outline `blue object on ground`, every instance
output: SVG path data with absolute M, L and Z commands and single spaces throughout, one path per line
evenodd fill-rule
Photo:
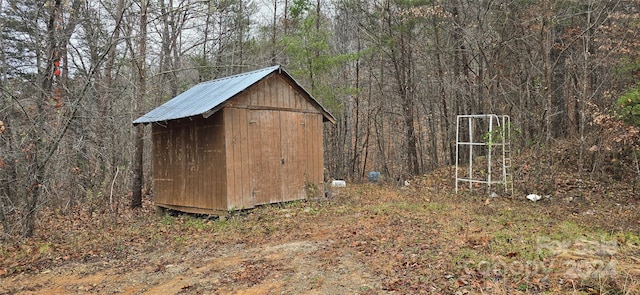
M 373 172 L 369 172 L 369 182 L 379 182 L 380 178 L 380 172 L 372 171 Z

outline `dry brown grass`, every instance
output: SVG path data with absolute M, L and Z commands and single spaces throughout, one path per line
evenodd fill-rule
M 303 201 L 261 207 L 235 214 L 224 220 L 181 214 L 175 216 L 157 212 L 148 199 L 142 210 L 121 209 L 119 216 L 79 210 L 66 214 L 45 210 L 41 215 L 37 236 L 31 240 L 5 241 L 0 247 L 0 294 L 25 293 L 187 293 L 191 294 L 242 293 L 248 294 L 283 293 L 289 294 L 382 293 L 408 294 L 425 293 L 448 294 L 636 294 L 640 289 L 640 251 L 638 204 L 630 201 L 621 205 L 616 198 L 569 201 L 560 195 L 534 203 L 524 200 L 524 195 L 492 198 L 466 193 L 455 196 L 446 177 L 451 171 L 444 169 L 413 180 L 408 188 L 371 184 L 353 185 L 335 192 L 332 198 Z

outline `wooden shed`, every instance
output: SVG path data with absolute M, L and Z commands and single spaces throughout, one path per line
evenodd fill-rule
M 335 123 L 335 118 L 286 72 L 279 65 L 259 70 L 201 83 L 193 87 L 134 121 L 133 124 L 152 124 L 153 186 L 155 205 L 186 212 L 212 214 L 238 209 L 251 208 L 257 205 L 304 199 L 309 187 L 322 188 L 323 180 L 323 122 Z

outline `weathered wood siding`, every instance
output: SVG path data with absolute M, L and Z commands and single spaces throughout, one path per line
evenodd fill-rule
M 296 90 L 296 88 L 280 75 L 272 74 L 263 80 L 257 83 L 238 96 L 229 101 L 227 106 L 243 108 L 284 110 L 306 113 L 313 113 L 322 114 L 312 103 L 307 100 L 301 92 Z
M 322 193 L 324 178 L 324 160 L 323 137 L 323 118 L 321 114 L 305 114 L 305 153 L 314 156 L 307 160 L 307 167 L 306 174 L 310 182 L 314 183 L 318 187 L 318 192 Z
M 305 184 L 309 182 L 321 187 L 323 179 L 322 114 L 286 80 L 278 75 L 272 75 L 247 90 L 229 102 L 224 109 L 225 122 L 233 122 L 233 128 L 227 124 L 226 133 L 233 132 L 233 137 L 227 137 L 227 153 L 230 166 L 228 187 L 230 206 L 237 208 L 247 208 L 255 205 L 272 203 L 302 199 L 306 197 Z M 248 135 L 245 141 L 244 134 Z M 237 180 L 232 183 L 232 178 Z M 246 127 L 247 133 L 243 133 Z
M 251 147 L 251 154 L 250 165 L 252 169 L 251 180 L 247 183 L 250 187 L 255 198 L 255 205 L 278 202 L 282 201 L 280 187 L 282 183 L 281 158 L 280 151 L 280 125 L 278 111 L 262 110 L 251 110 L 249 118 L 250 138 L 248 143 Z
M 155 124 L 152 129 L 153 145 L 154 200 L 158 206 L 167 205 L 171 207 L 193 212 L 200 212 L 200 210 L 192 210 L 188 208 L 201 208 L 223 210 L 227 209 L 226 198 L 226 166 L 224 141 L 215 138 L 224 138 L 224 124 L 222 115 L 217 114 L 207 119 L 199 118 L 171 121 L 165 126 Z
M 199 117 L 168 122 L 166 126 L 153 124 L 153 164 L 155 199 L 157 205 L 189 212 L 204 213 L 253 207 L 257 205 L 302 199 L 306 197 L 305 185 L 312 182 L 321 188 L 323 180 L 323 115 L 294 85 L 279 75 L 273 74 L 227 102 L 223 108 L 208 118 Z
M 248 184 L 251 178 L 250 155 L 250 147 L 247 143 L 249 138 L 248 113 L 246 109 L 226 108 L 222 111 L 225 122 L 229 122 L 225 126 L 226 139 L 221 137 L 216 139 L 225 143 L 226 149 L 226 157 L 227 165 L 226 169 L 227 205 L 226 209 L 237 209 L 250 208 L 254 206 L 255 202 Z

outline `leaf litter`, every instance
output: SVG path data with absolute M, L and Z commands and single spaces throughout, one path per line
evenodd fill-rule
M 264 206 L 234 214 L 221 219 L 185 214 L 168 214 L 157 211 L 147 198 L 142 209 L 119 208 L 117 217 L 113 213 L 90 211 L 80 206 L 69 212 L 41 211 L 36 237 L 28 240 L 3 241 L 0 247 L 0 294 L 104 293 L 145 294 L 450 294 L 534 294 L 539 293 L 634 294 L 640 289 L 640 246 L 637 199 L 603 198 L 586 197 L 587 201 L 571 202 L 563 198 L 571 188 L 563 187 L 552 198 L 530 203 L 523 196 L 488 198 L 467 191 L 456 196 L 446 179 L 452 172 L 447 168 L 411 180 L 411 186 L 402 188 L 391 185 L 358 184 L 336 190 L 332 197 Z

